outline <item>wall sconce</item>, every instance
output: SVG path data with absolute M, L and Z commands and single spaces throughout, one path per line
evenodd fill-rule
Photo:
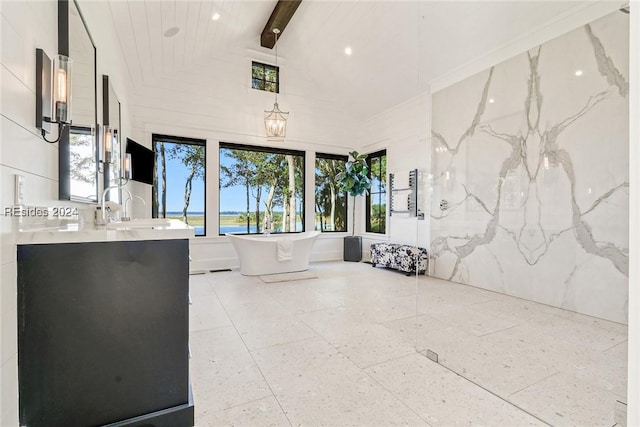
M 93 150 L 96 154 L 92 161 L 95 163 L 97 157 L 98 165 L 98 171 L 103 174 L 107 166 L 115 164 L 113 157 L 113 132 L 109 126 L 103 125 L 98 125 L 95 135 L 95 140 L 98 146 L 97 151 Z
M 42 138 L 51 144 L 59 141 L 64 127 L 71 124 L 71 70 L 72 60 L 66 56 L 58 54 L 53 62 L 42 49 L 36 49 L 36 127 L 41 130 Z M 58 124 L 58 138 L 52 141 L 46 139 L 46 134 L 51 132 L 51 124 Z
M 113 162 L 112 156 L 113 150 L 113 131 L 108 125 L 104 125 L 102 135 L 101 160 L 102 164 L 112 164 Z
M 127 181 L 131 179 L 132 179 L 132 161 L 131 154 L 127 153 L 123 159 L 122 162 L 122 178 L 126 180 Z

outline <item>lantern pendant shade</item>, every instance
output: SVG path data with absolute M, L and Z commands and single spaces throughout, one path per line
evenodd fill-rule
M 286 135 L 286 129 L 289 112 L 284 112 L 280 110 L 277 101 L 271 111 L 265 111 L 265 116 L 264 121 L 268 140 L 273 141 L 283 141 Z
M 286 128 L 289 112 L 284 112 L 279 109 L 278 102 L 278 89 L 275 90 L 275 102 L 272 110 L 264 110 L 265 115 L 264 119 L 266 132 L 268 141 L 276 141 L 283 142 L 286 135 Z M 278 49 L 277 45 L 278 39 L 278 35 L 281 31 L 277 28 L 273 28 L 273 30 L 275 40 L 274 44 L 275 50 L 275 64 L 277 70 L 278 58 Z

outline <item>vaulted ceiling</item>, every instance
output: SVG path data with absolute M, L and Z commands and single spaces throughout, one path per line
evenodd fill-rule
M 303 0 L 278 43 L 282 69 L 290 76 L 301 76 L 314 83 L 295 90 L 314 91 L 295 95 L 321 98 L 347 109 L 355 120 L 363 120 L 424 91 L 433 79 L 552 20 L 580 5 L 572 1 L 335 1 Z M 134 87 L 169 87 L 187 82 L 196 86 L 208 85 L 222 90 L 225 83 L 224 73 L 238 72 L 238 58 L 254 57 L 258 60 L 271 60 L 274 51 L 260 47 L 260 34 L 277 1 L 205 0 L 111 0 L 110 7 Z M 174 27 L 179 30 L 175 36 L 167 37 L 163 34 Z M 352 47 L 352 56 L 345 55 L 344 48 Z M 213 14 L 219 14 L 219 19 L 213 20 Z

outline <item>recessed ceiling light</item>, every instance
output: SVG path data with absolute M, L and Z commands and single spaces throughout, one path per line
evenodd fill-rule
M 492 98 L 490 98 L 489 101 L 489 103 L 495 103 L 495 100 Z
M 344 51 L 346 55 L 350 56 L 352 53 L 352 48 L 350 47 L 346 47 Z
M 581 70 L 576 70 L 574 74 L 576 75 L 574 76 L 581 76 L 583 75 L 583 71 Z
M 220 18 L 220 14 L 218 13 L 214 13 L 212 16 L 212 20 L 216 21 Z
M 164 36 L 170 38 L 168 37 L 173 37 L 177 34 L 179 33 L 180 29 L 179 27 L 172 27 L 164 31 Z

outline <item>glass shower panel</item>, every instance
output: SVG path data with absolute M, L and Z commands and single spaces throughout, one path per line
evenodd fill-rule
M 521 425 L 531 423 L 589 425 L 615 423 L 614 412 L 625 400 L 626 356 L 625 340 L 627 335 L 628 259 L 628 38 L 629 15 L 621 10 L 602 17 L 521 53 L 432 92 L 429 113 L 427 232 L 417 231 L 417 239 L 427 236 L 430 258 L 429 277 L 416 277 L 416 351 L 439 363 L 431 365 L 422 364 L 423 372 L 440 373 L 439 380 L 467 393 L 459 407 L 471 407 L 475 398 L 483 400 L 485 405 L 467 413 L 428 413 L 446 424 L 465 423 Z M 586 398 L 586 388 L 601 397 L 586 408 L 575 410 Z M 613 348 L 595 348 L 596 336 L 605 337 Z M 507 409 L 495 410 L 506 402 Z

